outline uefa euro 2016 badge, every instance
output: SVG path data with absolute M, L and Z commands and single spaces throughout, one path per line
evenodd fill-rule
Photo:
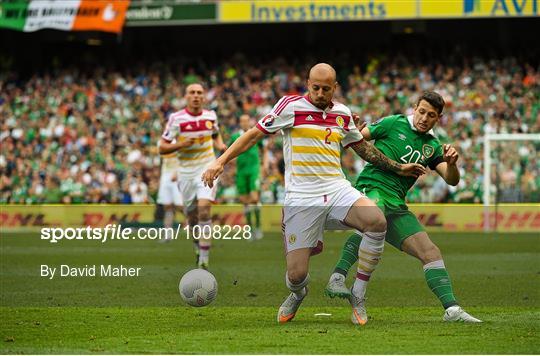
M 291 234 L 290 236 L 289 234 L 288 240 L 289 244 L 294 244 L 296 241 L 296 236 L 295 234 Z
M 274 122 L 274 116 L 271 114 L 267 114 L 262 120 L 262 122 L 263 126 L 268 127 L 272 126 Z
M 211 129 L 213 128 L 213 122 L 211 121 L 206 121 L 205 124 L 206 128 L 210 130 Z
M 336 122 L 339 127 L 343 128 L 344 126 L 344 118 L 343 120 L 342 116 L 337 116 L 336 118 Z
M 433 155 L 434 151 L 434 148 L 431 146 L 427 144 L 424 144 L 422 148 L 422 152 L 425 157 L 425 158 L 429 158 Z

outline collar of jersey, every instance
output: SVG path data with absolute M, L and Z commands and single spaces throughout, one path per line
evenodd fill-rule
M 194 117 L 201 116 L 203 114 L 204 110 L 203 108 L 199 114 L 195 114 L 190 111 L 189 110 L 186 106 L 185 110 L 186 112 L 187 113 L 192 116 Z
M 333 101 L 331 101 L 329 105 L 323 110 L 314 105 L 309 96 L 309 94 L 305 94 L 307 95 L 304 95 L 305 100 L 306 100 L 313 106 L 319 110 L 324 111 L 322 112 L 327 112 L 331 110 L 334 106 L 335 105 Z
M 416 132 L 417 131 L 418 131 L 414 125 L 413 120 L 413 115 L 409 115 L 408 117 L 407 115 L 407 119 L 409 123 L 412 130 Z M 426 133 L 433 135 L 431 136 L 436 136 L 432 128 L 431 130 Z

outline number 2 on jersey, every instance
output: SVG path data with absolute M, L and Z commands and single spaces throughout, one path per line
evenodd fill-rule
M 325 137 L 325 141 L 323 141 L 327 144 L 331 144 L 331 141 L 330 143 L 329 139 L 332 133 L 332 129 L 330 128 L 326 128 L 327 135 Z

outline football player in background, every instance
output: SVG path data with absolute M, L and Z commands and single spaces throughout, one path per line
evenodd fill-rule
M 216 113 L 212 110 L 207 110 L 203 108 L 205 101 L 205 91 L 202 85 L 198 83 L 187 85 L 185 97 L 187 104 L 185 108 L 170 115 L 166 128 L 159 142 L 159 148 L 160 154 L 168 154 L 178 151 L 179 167 L 178 171 L 180 178 L 178 185 L 185 208 L 185 214 L 191 227 L 198 225 L 201 232 L 205 231 L 204 226 L 212 228 L 211 213 L 211 205 L 216 195 L 216 184 L 211 188 L 204 185 L 201 179 L 202 174 L 215 159 L 214 149 L 222 151 L 227 148 L 222 139 L 218 129 L 218 122 Z M 210 237 L 194 240 L 199 267 L 207 270 L 209 263 L 209 251 L 211 246 Z M 205 234 L 201 233 L 201 238 Z
M 263 170 L 267 170 L 268 164 L 268 152 L 262 140 L 237 157 L 236 162 L 236 184 L 240 202 L 244 205 L 244 213 L 247 224 L 251 226 L 254 233 L 254 239 L 260 239 L 263 237 L 261 228 L 260 215 L 261 206 L 260 202 L 261 168 L 261 154 L 262 156 L 262 164 Z M 232 145 L 240 136 L 251 128 L 251 119 L 249 115 L 245 114 L 239 117 L 240 130 L 233 134 L 231 137 L 230 145 Z
M 166 229 L 166 235 L 165 239 L 159 241 L 167 242 L 172 240 L 174 219 L 176 211 L 183 212 L 183 204 L 180 192 L 178 186 L 178 175 L 179 161 L 176 153 L 169 153 L 171 154 L 161 155 L 161 171 L 157 202 L 157 203 L 164 206 L 164 213 L 163 224 Z

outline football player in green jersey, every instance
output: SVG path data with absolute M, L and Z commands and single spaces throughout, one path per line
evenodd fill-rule
M 267 167 L 267 151 L 263 141 L 259 142 L 237 157 L 236 166 L 236 184 L 240 201 L 244 206 L 244 212 L 247 224 L 252 227 L 254 231 L 253 235 L 255 239 L 262 239 L 262 233 L 260 219 L 260 171 L 261 165 L 260 154 L 262 151 L 263 163 L 263 167 Z M 251 128 L 251 119 L 249 115 L 245 114 L 239 117 L 240 130 L 232 135 L 230 145 L 245 132 Z M 253 226 L 253 215 L 255 221 Z
M 445 308 L 444 321 L 482 322 L 464 311 L 458 304 L 454 295 L 450 279 L 445 267 L 440 250 L 430 239 L 424 228 L 413 213 L 409 211 L 405 201 L 407 191 L 416 183 L 416 178 L 399 176 L 389 171 L 384 171 L 368 163 L 357 179 L 355 187 L 375 202 L 384 213 L 387 220 L 387 230 L 386 241 L 395 247 L 420 260 L 422 264 L 426 281 L 429 287 Z M 375 140 L 375 146 L 388 157 L 402 163 L 419 163 L 434 170 L 450 185 L 457 185 L 461 177 L 457 166 L 458 152 L 449 144 L 442 145 L 431 130 L 441 117 L 445 102 L 438 93 L 430 91 L 422 94 L 418 100 L 412 116 L 396 115 L 383 118 L 360 130 L 366 140 Z M 341 256 L 324 292 L 331 297 L 349 298 L 352 305 L 365 304 L 365 291 L 369 279 L 357 272 L 357 278 L 364 281 L 356 284 L 350 292 L 345 285 L 345 278 L 350 268 L 358 259 L 358 249 L 362 238 L 361 233 L 357 232 L 349 237 L 343 248 Z M 358 260 L 359 270 L 361 264 L 363 270 L 369 270 L 369 261 Z

